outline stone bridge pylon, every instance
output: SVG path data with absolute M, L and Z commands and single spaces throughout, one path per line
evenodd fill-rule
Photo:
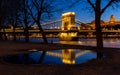
M 63 13 L 62 16 L 62 30 L 66 30 L 68 32 L 63 32 L 59 34 L 59 37 L 60 41 L 74 41 L 78 40 L 77 37 L 77 31 L 78 29 L 75 25 L 75 13 L 73 12 L 66 12 L 68 13 Z

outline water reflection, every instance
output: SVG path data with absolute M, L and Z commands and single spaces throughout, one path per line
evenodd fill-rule
M 62 50 L 62 62 L 66 64 L 75 64 L 75 49 L 66 49 Z
M 62 49 L 64 50 L 59 50 L 47 51 L 43 61 L 41 62 L 43 63 L 39 63 L 39 60 L 42 53 L 42 51 L 32 53 L 28 54 L 21 54 L 15 55 L 5 56 L 4 59 L 5 61 L 10 63 L 17 64 L 78 64 L 86 62 L 89 60 L 96 58 L 96 53 L 92 52 L 88 50 L 71 49 Z
M 95 38 L 93 39 L 88 39 L 90 38 L 86 39 L 83 38 L 79 39 L 78 43 L 77 41 L 67 41 L 67 42 L 65 41 L 61 41 L 58 43 L 67 44 L 80 45 L 92 46 L 96 46 L 96 39 Z M 105 38 L 103 41 L 104 47 L 111 47 L 116 48 L 120 48 L 120 39 L 116 38 Z
M 47 39 L 50 44 L 52 40 L 52 43 L 56 43 L 69 44 L 83 45 L 92 46 L 96 46 L 96 39 L 94 38 L 90 38 L 84 39 L 86 38 L 80 38 L 79 41 L 66 41 L 68 42 L 64 41 L 60 41 L 59 38 L 47 38 Z M 120 48 L 120 39 L 116 38 L 104 38 L 103 43 L 104 43 L 104 47 L 111 47 Z M 30 38 L 30 42 L 43 42 L 43 39 L 41 38 Z M 25 41 L 25 39 L 21 39 L 20 41 Z M 12 39 L 11 38 L 11 40 L 12 40 Z

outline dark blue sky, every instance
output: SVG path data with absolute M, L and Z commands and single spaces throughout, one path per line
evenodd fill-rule
M 82 21 L 83 22 L 87 22 L 88 23 L 94 20 L 94 13 L 91 9 L 89 5 L 84 2 L 80 2 L 76 3 L 73 7 L 69 8 L 64 8 L 65 10 L 61 12 L 57 12 L 55 15 L 56 17 L 57 15 L 56 20 L 59 19 L 61 19 L 61 14 L 65 12 L 70 12 L 71 11 L 76 13 L 76 18 Z M 119 8 L 115 9 L 114 9 L 110 7 L 111 8 L 108 8 L 102 16 L 102 20 L 107 21 L 109 21 L 110 16 L 113 15 L 114 15 L 116 20 L 120 20 L 120 9 Z M 60 5 L 61 7 L 61 8 L 66 6 L 67 5 L 71 4 L 69 3 L 64 3 Z

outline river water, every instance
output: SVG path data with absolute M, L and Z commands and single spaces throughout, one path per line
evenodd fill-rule
M 73 44 L 83 45 L 90 46 L 96 46 L 96 39 L 92 39 L 88 38 L 86 39 L 82 38 L 78 40 L 80 41 L 71 41 L 67 42 L 69 41 L 64 41 L 60 42 L 58 38 L 48 38 L 48 42 L 50 43 L 54 43 L 52 42 L 56 43 L 60 43 Z M 120 48 L 120 39 L 116 38 L 107 38 L 103 39 L 104 48 L 105 47 L 109 47 Z M 32 39 L 29 41 L 34 42 L 43 42 L 43 40 L 41 39 L 35 38 L 37 39 Z

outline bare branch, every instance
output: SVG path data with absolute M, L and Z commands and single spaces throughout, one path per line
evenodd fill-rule
M 94 10 L 95 10 L 95 7 L 93 3 L 89 0 L 87 0 L 90 5 L 91 5 Z
M 108 4 L 102 9 L 101 10 L 100 14 L 103 14 L 104 11 L 116 0 L 110 0 Z
M 67 7 L 70 8 L 74 5 L 75 5 L 79 2 L 81 1 L 79 0 L 78 0 L 74 2 L 69 6 Z
M 34 0 L 32 0 L 32 2 L 36 9 L 39 9 L 39 4 Z
M 36 20 L 32 12 L 32 9 L 29 7 L 28 6 L 29 13 L 33 19 L 35 22 Z

